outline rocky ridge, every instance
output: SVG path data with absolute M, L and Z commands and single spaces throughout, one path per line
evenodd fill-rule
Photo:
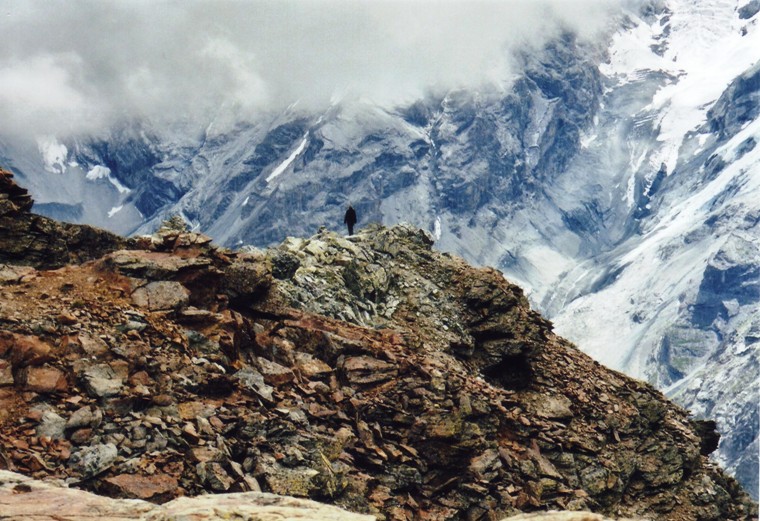
M 539 510 L 589 510 L 612 516 L 636 516 L 670 520 L 753 519 L 758 510 L 739 486 L 706 458 L 718 442 L 710 425 L 696 422 L 651 387 L 604 368 L 551 332 L 551 324 L 530 309 L 523 293 L 493 269 L 475 269 L 457 257 L 433 252 L 428 234 L 407 226 L 369 227 L 350 239 L 325 231 L 309 239 L 290 239 L 270 250 L 237 252 L 218 247 L 202 235 L 166 228 L 152 236 L 116 244 L 100 258 L 51 270 L 43 259 L 0 266 L 0 467 L 38 478 L 61 478 L 71 485 L 103 494 L 162 503 L 179 496 L 226 492 L 265 492 L 314 499 L 382 519 L 490 519 Z M 17 209 L 19 221 L 36 217 Z M 74 259 L 88 259 L 72 248 Z
M 26 190 L 18 186 L 13 180 L 10 172 L 0 169 L 0 263 L 8 263 L 16 265 L 28 265 L 43 268 L 58 268 L 70 263 L 78 263 L 98 258 L 106 252 L 125 247 L 127 240 L 101 229 L 85 225 L 76 225 L 61 223 L 43 216 L 30 213 L 34 201 Z

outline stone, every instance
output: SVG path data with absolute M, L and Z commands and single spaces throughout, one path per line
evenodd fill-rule
M 350 357 L 346 358 L 341 365 L 339 363 L 339 368 L 345 376 L 348 381 L 353 384 L 370 384 L 382 382 L 395 377 L 398 373 L 396 366 L 390 363 L 382 361 L 372 357 L 361 355 L 363 356 Z
M 181 419 L 186 420 L 191 420 L 200 417 L 207 418 L 211 416 L 216 412 L 216 408 L 212 405 L 199 401 L 193 401 L 189 402 L 183 402 L 178 405 L 178 411 Z
M 91 366 L 85 370 L 82 377 L 86 388 L 89 394 L 94 397 L 101 398 L 114 396 L 118 395 L 121 390 L 123 385 L 123 381 L 109 364 L 97 364 Z
M 97 407 L 93 410 L 88 406 L 79 409 L 72 414 L 67 421 L 65 428 L 68 429 L 76 429 L 84 427 L 97 427 L 102 421 L 102 412 Z
M 264 259 L 252 254 L 240 254 L 236 260 L 230 265 L 224 268 L 224 290 L 231 298 L 247 301 L 255 300 L 261 296 L 268 290 L 272 283 L 272 274 L 271 270 L 263 260 Z
M 71 454 L 68 464 L 71 469 L 78 473 L 85 479 L 90 478 L 99 474 L 109 468 L 114 462 L 118 455 L 117 447 L 111 443 L 106 444 L 100 444 L 81 448 Z
M 717 426 L 715 421 L 709 420 L 694 420 L 693 423 L 695 430 L 701 441 L 700 444 L 700 450 L 701 454 L 706 456 L 712 453 L 718 448 L 720 440 L 720 433 L 717 432 Z
M 264 379 L 265 383 L 274 386 L 279 386 L 292 381 L 294 377 L 292 370 L 265 358 L 259 357 L 257 360 L 260 371 Z
M 149 309 L 151 311 L 174 310 L 186 306 L 189 302 L 190 293 L 181 283 L 173 281 L 154 281 L 138 288 L 132 293 L 133 302 L 138 306 Z
M 98 337 L 85 332 L 81 332 L 78 336 L 79 343 L 84 351 L 90 356 L 100 356 L 108 352 L 108 346 L 105 341 Z
M 176 478 L 162 473 L 147 476 L 135 474 L 121 474 L 104 479 L 103 482 L 107 490 L 112 494 L 116 494 L 120 497 L 127 498 L 133 498 L 154 501 L 160 501 L 170 499 L 176 495 L 176 491 L 179 485 Z
M 321 360 L 307 353 L 299 352 L 295 352 L 294 356 L 295 360 L 295 365 L 301 375 L 311 379 L 311 378 L 320 377 L 332 373 L 333 369 L 327 364 Z
M 251 368 L 244 368 L 233 375 L 233 378 L 238 381 L 241 386 L 267 401 L 272 403 L 274 388 L 266 384 L 264 378 L 261 373 Z
M 69 386 L 64 372 L 57 368 L 46 365 L 37 367 L 25 367 L 18 372 L 18 384 L 26 390 L 41 393 L 65 392 Z
M 571 401 L 567 397 L 560 395 L 556 395 L 546 396 L 533 393 L 529 395 L 527 402 L 529 411 L 533 414 L 537 416 L 549 419 L 563 420 L 573 418 L 574 414 L 571 409 Z
M 19 283 L 23 278 L 32 276 L 36 273 L 36 269 L 26 266 L 21 266 L 6 264 L 0 264 L 0 284 L 7 283 Z
M 43 436 L 55 439 L 62 439 L 65 437 L 64 432 L 65 432 L 66 420 L 56 413 L 49 410 L 43 412 L 39 423 L 36 429 L 36 435 L 41 437 Z
M 189 273 L 200 270 L 208 270 L 212 262 L 208 257 L 196 256 L 180 256 L 165 252 L 134 250 L 120 250 L 106 255 L 102 261 L 105 266 L 124 275 L 140 279 L 145 279 L 157 281 L 167 281 L 183 273 Z
M 269 461 L 260 463 L 261 467 L 260 471 L 264 475 L 264 479 L 268 487 L 273 493 L 283 495 L 290 495 L 298 497 L 308 497 L 312 492 L 320 487 L 319 481 L 315 478 L 319 475 L 319 471 L 309 468 L 302 467 L 292 468 L 285 467 L 275 462 Z
M 232 487 L 234 481 L 225 470 L 221 463 L 213 461 L 207 461 L 196 464 L 196 471 L 202 482 L 215 492 L 226 492 Z
M 189 451 L 189 455 L 193 461 L 199 463 L 203 463 L 211 461 L 216 461 L 221 459 L 222 455 L 218 449 L 210 447 L 194 447 Z
M 14 379 L 10 362 L 0 359 L 0 386 L 9 386 L 14 384 Z
M 78 323 L 78 318 L 70 312 L 64 312 L 57 315 L 56 319 L 60 324 L 65 325 L 73 325 Z
M 21 368 L 29 366 L 37 366 L 52 360 L 52 347 L 46 342 L 35 336 L 3 332 L 0 335 L 0 355 L 5 352 L 10 351 L 10 361 L 14 368 Z
M 80 428 L 70 433 L 69 439 L 73 445 L 83 445 L 89 442 L 93 435 L 93 428 Z
M 502 467 L 498 450 L 488 449 L 482 454 L 474 458 L 470 462 L 469 469 L 478 480 L 488 482 L 494 480 L 498 475 L 498 469 Z
M 169 406 L 174 403 L 174 399 L 171 395 L 165 394 L 161 394 L 154 396 L 152 400 L 155 405 L 162 407 Z

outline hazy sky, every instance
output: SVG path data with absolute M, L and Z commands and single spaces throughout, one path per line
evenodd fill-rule
M 0 6 L 0 116 L 5 130 L 43 134 L 91 131 L 126 116 L 146 116 L 165 119 L 205 116 L 211 111 L 232 110 L 243 117 L 263 109 L 278 108 L 300 100 L 303 105 L 328 102 L 332 97 L 347 93 L 364 96 L 382 103 L 403 103 L 434 86 L 441 88 L 506 82 L 511 74 L 509 56 L 512 49 L 541 44 L 563 27 L 591 39 L 603 31 L 623 0 L 277 0 L 265 1 L 45 0 L 4 0 Z

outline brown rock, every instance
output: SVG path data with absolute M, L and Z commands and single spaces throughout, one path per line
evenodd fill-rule
M 258 360 L 259 368 L 265 382 L 270 385 L 277 386 L 293 381 L 294 377 L 292 370 L 270 360 L 260 357 Z
M 8 361 L 0 359 L 0 386 L 13 385 L 14 381 L 13 377 L 11 364 Z
M 64 373 L 57 368 L 45 365 L 40 367 L 27 367 L 19 371 L 19 383 L 25 390 L 43 393 L 62 392 L 67 390 L 68 384 Z
M 321 360 L 307 353 L 297 352 L 294 355 L 296 366 L 302 375 L 310 378 L 319 377 L 330 373 L 334 370 L 330 366 Z
M 165 394 L 160 394 L 153 397 L 153 403 L 158 406 L 168 406 L 173 404 L 175 400 L 171 395 Z
M 78 429 L 71 433 L 69 439 L 73 444 L 78 445 L 82 445 L 88 442 L 92 438 L 93 432 L 93 428 L 81 428 L 83 429 Z
M 346 358 L 339 366 L 347 380 L 353 384 L 370 384 L 382 382 L 395 377 L 398 373 L 396 366 L 369 356 L 359 356 Z
M 41 365 L 48 361 L 52 360 L 52 347 L 47 343 L 35 336 L 25 335 L 4 332 L 0 334 L 0 356 L 5 352 L 10 351 L 10 360 L 14 368 L 20 368 L 32 365 Z
M 68 312 L 63 312 L 57 316 L 57 320 L 60 324 L 65 325 L 73 325 L 78 322 L 78 318 L 74 315 Z
M 217 460 L 221 458 L 221 454 L 219 450 L 215 448 L 209 447 L 194 447 L 188 452 L 193 462 L 202 463 L 210 461 Z
M 166 500 L 177 495 L 178 485 L 177 479 L 167 474 L 158 474 L 147 476 L 132 474 L 119 474 L 119 475 L 105 479 L 104 483 L 110 490 L 111 493 L 116 494 L 120 497 L 156 501 Z
M 216 411 L 215 406 L 199 401 L 193 401 L 189 402 L 183 402 L 178 405 L 178 409 L 181 419 L 186 420 L 193 420 L 198 417 L 202 417 L 207 418 L 213 415 Z

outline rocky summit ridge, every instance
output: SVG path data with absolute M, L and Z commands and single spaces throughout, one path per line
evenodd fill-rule
M 718 439 L 709 422 L 697 422 L 650 386 L 605 368 L 553 333 L 551 324 L 531 309 L 521 290 L 492 268 L 474 268 L 457 257 L 436 252 L 427 233 L 408 226 L 371 226 L 348 238 L 324 230 L 309 239 L 291 238 L 272 249 L 234 251 L 216 246 L 206 237 L 166 226 L 154 235 L 126 240 L 92 229 L 61 224 L 31 214 L 24 195 L 5 172 L 0 177 L 0 242 L 20 245 L 14 250 L 4 248 L 0 268 L 0 468 L 46 480 L 53 478 L 102 495 L 161 503 L 180 497 L 208 493 L 261 492 L 312 499 L 387 520 L 500 519 L 508 515 L 547 510 L 587 510 L 610 516 L 670 520 L 755 519 L 758 510 L 738 484 L 707 459 Z M 97 245 L 75 239 L 92 233 Z M 55 249 L 33 245 L 63 244 Z

